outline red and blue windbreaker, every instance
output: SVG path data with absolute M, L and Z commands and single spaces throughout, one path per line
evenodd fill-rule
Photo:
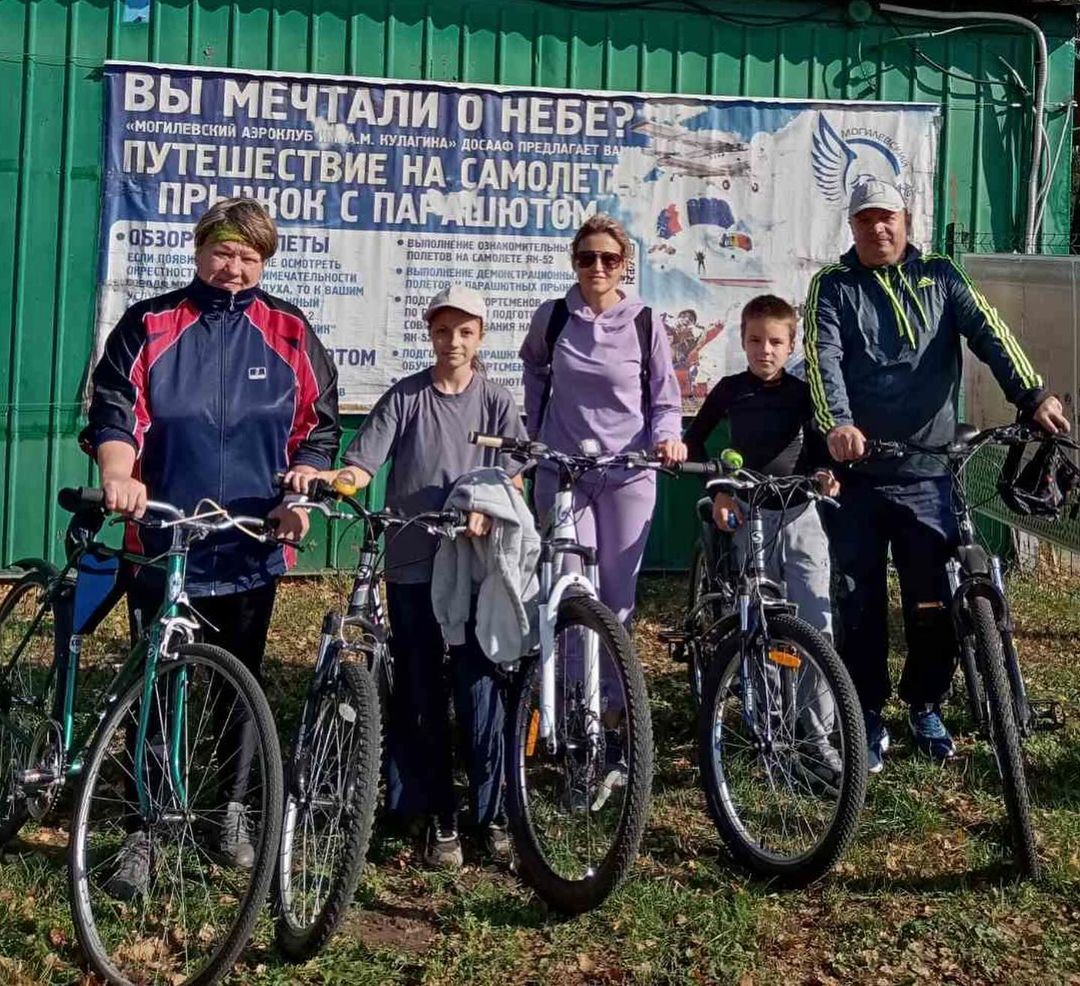
M 93 398 L 80 445 L 93 456 L 104 441 L 122 440 L 137 449 L 136 474 L 147 486 L 150 498 L 168 501 L 189 512 L 206 496 L 237 514 L 265 516 L 282 498 L 272 481 L 274 473 L 302 464 L 329 469 L 338 451 L 337 374 L 331 358 L 299 309 L 256 288 L 233 295 L 196 279 L 187 287 L 131 306 L 110 334 L 92 377 Z M 229 594 L 255 588 L 282 574 L 290 563 L 280 546 L 263 544 L 232 530 L 196 542 L 189 555 L 187 591 L 192 597 Z M 156 555 L 168 549 L 170 534 L 128 525 L 124 544 L 138 553 Z

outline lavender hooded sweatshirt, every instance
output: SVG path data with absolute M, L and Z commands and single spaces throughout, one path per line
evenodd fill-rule
M 681 438 L 681 396 L 665 328 L 654 313 L 650 360 L 651 422 L 643 421 L 640 374 L 642 357 L 634 318 L 645 305 L 640 297 L 625 294 L 618 304 L 598 316 L 586 303 L 576 284 L 565 297 L 571 315 L 558 339 L 551 364 L 553 387 L 538 435 L 536 427 L 542 396 L 549 369 L 545 336 L 555 302 L 545 302 L 537 309 L 520 352 L 524 365 L 524 389 L 528 431 L 531 436 L 560 451 L 574 452 L 583 438 L 596 438 L 606 453 L 650 449 L 659 441 Z

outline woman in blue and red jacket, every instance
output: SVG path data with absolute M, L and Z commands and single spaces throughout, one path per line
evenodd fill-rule
M 195 277 L 187 287 L 132 305 L 109 335 L 93 376 L 93 399 L 80 443 L 98 462 L 107 508 L 140 517 L 149 498 L 169 501 L 189 513 L 206 496 L 233 513 L 277 517 L 281 536 L 298 541 L 306 532 L 306 514 L 283 506 L 272 476 L 285 471 L 296 488 L 302 485 L 299 475 L 330 467 L 338 451 L 337 374 L 330 357 L 300 310 L 258 288 L 264 265 L 278 247 L 276 226 L 261 205 L 249 199 L 227 199 L 214 204 L 195 226 Z M 259 677 L 277 579 L 288 567 L 284 549 L 229 530 L 197 542 L 189 552 L 186 590 L 212 627 L 203 637 L 235 654 Z M 251 754 L 249 723 L 223 742 L 239 744 L 220 851 L 238 865 L 251 865 L 253 854 L 242 811 Z M 153 619 L 163 595 L 162 571 L 145 568 L 129 573 L 128 596 L 133 622 Z M 125 546 L 141 554 L 156 555 L 168 549 L 170 533 L 128 525 Z

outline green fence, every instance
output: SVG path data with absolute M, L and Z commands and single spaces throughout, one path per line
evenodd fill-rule
M 411 79 L 762 97 L 935 101 L 943 111 L 934 247 L 941 248 L 952 223 L 998 247 L 1014 242 L 1022 225 L 1031 128 L 1029 105 L 1034 76 L 1032 38 L 1023 31 L 977 24 L 950 31 L 940 22 L 847 18 L 848 4 L 820 5 L 762 0 L 755 4 L 713 0 L 665 5 L 477 0 L 150 0 L 148 21 L 131 20 L 125 3 L 106 0 L 0 0 L 0 222 L 0 569 L 22 555 L 58 556 L 64 522 L 52 494 L 61 485 L 91 480 L 89 463 L 76 448 L 82 382 L 92 338 L 101 187 L 102 63 L 110 59 Z M 1075 18 L 1071 12 L 1033 4 L 1049 41 L 1047 136 L 1054 149 L 1072 121 Z M 693 535 L 692 484 L 661 480 L 661 497 L 646 562 L 652 568 L 683 567 Z M 1044 223 L 1050 237 L 1069 231 L 1070 155 L 1062 154 L 1053 177 Z M 303 555 L 302 568 L 316 570 L 336 561 L 329 538 L 317 536 L 318 548 Z

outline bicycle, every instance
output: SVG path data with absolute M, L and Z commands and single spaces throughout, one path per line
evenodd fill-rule
M 0 606 L 0 845 L 7 844 L 29 819 L 40 820 L 54 807 L 66 783 L 81 778 L 72 813 L 68 866 L 72 914 L 78 940 L 91 970 L 113 984 L 214 983 L 227 973 L 248 940 L 269 888 L 281 819 L 281 760 L 272 714 L 255 677 L 233 654 L 195 641 L 200 619 L 184 591 L 189 546 L 212 532 L 238 529 L 260 540 L 271 540 L 263 519 L 231 515 L 205 500 L 191 517 L 169 504 L 151 501 L 137 526 L 171 529 L 171 544 L 164 556 L 150 558 L 94 540 L 105 519 L 103 490 L 81 488 L 61 490 L 59 505 L 75 514 L 68 531 L 69 559 L 61 571 L 38 559 L 15 563 L 28 570 Z M 75 710 L 83 642 L 120 596 L 115 589 L 104 594 L 96 611 L 78 622 L 80 583 L 73 574 L 80 568 L 114 572 L 120 562 L 165 568 L 165 596 L 157 615 L 140 630 L 129 655 L 96 702 L 96 715 L 85 729 L 75 730 Z M 222 749 L 222 738 L 251 728 L 252 760 L 242 809 L 255 851 L 251 869 L 224 865 L 207 842 L 228 813 L 226 788 L 237 783 L 236 753 Z M 136 853 L 146 866 L 144 885 L 132 888 L 116 881 L 120 852 Z
M 952 478 L 953 511 L 958 523 L 959 541 L 946 565 L 952 621 L 957 639 L 968 705 L 977 733 L 991 744 L 1002 783 L 1006 808 L 1019 868 L 1026 876 L 1037 876 L 1039 867 L 1035 836 L 1030 814 L 1030 800 L 1022 754 L 1022 741 L 1036 731 L 1060 729 L 1065 724 L 1057 703 L 1032 703 L 1028 698 L 1013 638 L 1013 626 L 1000 559 L 977 543 L 971 508 L 963 479 L 967 465 L 982 448 L 993 445 L 1008 447 L 1047 443 L 1074 450 L 1080 447 L 1071 438 L 1016 424 L 977 430 L 971 425 L 959 424 L 954 441 L 944 446 L 928 447 L 905 441 L 868 440 L 867 457 L 888 458 L 915 455 L 934 456 L 947 467 Z
M 763 504 L 779 502 L 786 507 L 808 501 L 835 502 L 820 493 L 812 476 L 769 477 L 741 468 L 741 457 L 728 451 L 713 467 L 718 476 L 708 486 L 744 500 L 751 550 L 733 583 L 711 584 L 687 613 L 681 627 L 662 635 L 671 648 L 694 654 L 705 672 L 698 726 L 700 770 L 709 813 L 733 858 L 750 872 L 788 886 L 801 886 L 818 879 L 834 866 L 854 837 L 866 793 L 866 743 L 863 716 L 851 679 L 830 642 L 818 630 L 799 619 L 782 586 L 766 577 Z
M 405 517 L 388 510 L 370 511 L 355 499 L 355 487 L 316 481 L 298 505 L 321 512 L 329 519 L 362 521 L 364 530 L 346 611 L 329 611 L 324 616 L 315 666 L 287 760 L 284 823 L 274 888 L 276 944 L 287 957 L 298 962 L 316 955 L 339 926 L 353 898 L 367 856 L 378 797 L 383 729 L 393 684 L 387 629 L 377 575 L 381 537 L 407 525 L 420 526 L 433 535 L 452 538 L 464 529 L 464 516 L 458 511 L 440 511 Z M 351 512 L 338 511 L 331 504 L 345 502 Z
M 652 726 L 644 675 L 625 626 L 599 601 L 596 551 L 578 541 L 573 506 L 573 486 L 587 473 L 622 468 L 663 470 L 668 467 L 641 452 L 601 454 L 596 443 L 584 443 L 580 454 L 561 453 L 537 442 L 471 432 L 470 442 L 501 450 L 524 462 L 552 462 L 558 469 L 558 491 L 542 532 L 539 580 L 539 651 L 523 656 L 513 676 L 507 708 L 507 813 L 520 875 L 549 905 L 567 914 L 581 913 L 600 905 L 625 879 L 638 852 L 647 816 L 653 772 Z M 584 572 L 561 570 L 566 557 L 580 558 Z M 684 463 L 687 472 L 701 471 L 695 463 Z

